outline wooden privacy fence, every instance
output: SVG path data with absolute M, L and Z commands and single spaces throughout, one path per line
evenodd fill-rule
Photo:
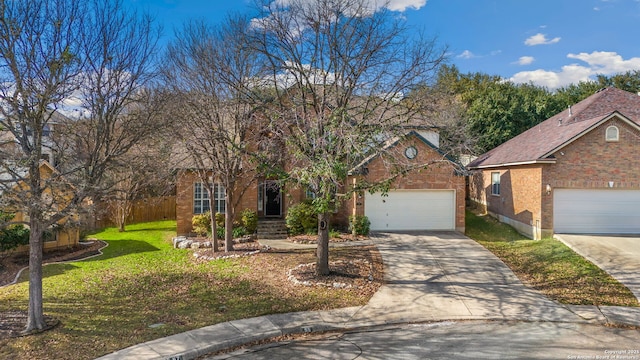
M 127 218 L 126 224 L 164 220 L 176 220 L 176 196 L 166 196 L 164 197 L 157 197 L 140 199 L 134 202 L 131 212 Z M 99 207 L 99 211 L 96 212 L 95 221 L 91 224 L 86 224 L 94 229 L 112 226 L 116 224 L 110 220 L 106 204 Z

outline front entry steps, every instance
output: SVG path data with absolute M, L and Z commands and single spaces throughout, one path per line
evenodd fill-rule
M 287 229 L 285 220 L 279 219 L 261 219 L 258 221 L 257 232 L 257 238 L 260 239 L 270 240 L 283 239 L 287 239 Z

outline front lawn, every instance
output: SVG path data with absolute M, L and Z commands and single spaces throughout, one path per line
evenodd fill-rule
M 552 238 L 548 238 L 540 240 L 531 240 L 521 235 L 508 225 L 500 223 L 490 216 L 479 216 L 467 210 L 466 217 L 466 235 L 472 238 L 492 252 L 511 268 L 514 272 L 525 284 L 542 292 L 550 298 L 564 304 L 589 305 L 639 306 L 637 299 L 629 290 L 602 270 L 576 253 L 561 242 Z
M 288 282 L 285 271 L 299 264 L 314 262 L 314 251 L 270 252 L 242 258 L 203 262 L 194 260 L 192 251 L 173 249 L 170 240 L 175 234 L 175 220 L 131 225 L 125 233 L 119 233 L 114 227 L 90 236 L 105 241 L 110 245 L 103 250 L 104 255 L 83 261 L 44 266 L 44 309 L 46 314 L 60 320 L 60 325 L 54 329 L 37 335 L 0 340 L 0 358 L 31 359 L 91 359 L 139 343 L 192 329 L 226 321 L 275 313 L 336 308 L 365 304 L 375 290 L 365 291 L 354 289 L 330 289 L 318 287 L 295 287 Z M 17 284 L 0 289 L 0 313 L 26 310 L 28 302 L 27 292 L 28 288 L 26 273 Z M 332 249 L 331 260 L 364 255 L 375 256 L 372 248 Z

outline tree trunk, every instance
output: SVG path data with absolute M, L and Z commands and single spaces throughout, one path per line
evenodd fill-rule
M 210 211 L 211 227 L 211 231 L 212 235 L 211 236 L 212 248 L 214 252 L 217 252 L 219 249 L 217 235 L 217 227 L 215 215 L 215 211 Z
M 329 274 L 329 213 L 325 212 L 318 215 L 318 229 L 317 252 L 317 258 L 316 271 L 317 275 L 321 276 Z
M 233 251 L 233 228 L 234 212 L 232 202 L 233 199 L 231 187 L 227 187 L 225 197 L 225 251 Z
M 43 254 L 43 242 L 42 238 L 43 230 L 37 216 L 31 216 L 29 222 L 30 230 L 29 247 L 29 302 L 27 323 L 24 332 L 27 333 L 37 330 L 42 330 L 46 328 L 46 323 L 44 319 L 43 306 L 42 264 Z
M 124 232 L 125 230 L 125 225 L 126 209 L 125 211 L 126 204 L 123 203 L 123 201 L 117 201 L 116 203 L 118 215 L 117 214 L 118 220 L 118 228 L 119 232 Z

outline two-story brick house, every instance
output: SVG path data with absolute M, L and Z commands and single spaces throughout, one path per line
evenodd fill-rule
M 372 194 L 367 191 L 360 192 L 342 203 L 332 219 L 333 224 L 346 225 L 350 215 L 365 215 L 369 217 L 372 231 L 433 230 L 453 230 L 464 231 L 465 179 L 459 172 L 460 166 L 441 153 L 438 148 L 439 140 L 437 129 L 407 129 L 405 136 L 390 141 L 384 152 L 374 153 L 353 170 L 342 190 L 349 191 L 350 187 L 357 186 L 360 181 L 374 182 L 394 177 L 389 193 L 382 196 L 381 192 Z M 289 207 L 304 200 L 310 195 L 305 189 L 293 188 L 282 189 L 271 179 L 257 178 L 240 186 L 246 186 L 235 207 L 236 214 L 245 209 L 255 210 L 261 220 L 284 218 Z M 182 235 L 192 233 L 191 219 L 194 215 L 208 210 L 208 197 L 198 176 L 187 167 L 182 170 L 177 182 L 176 216 L 178 234 Z M 399 156 L 410 171 L 395 177 L 384 158 L 389 156 Z M 212 206 L 220 213 L 224 208 L 224 189 L 217 185 Z

